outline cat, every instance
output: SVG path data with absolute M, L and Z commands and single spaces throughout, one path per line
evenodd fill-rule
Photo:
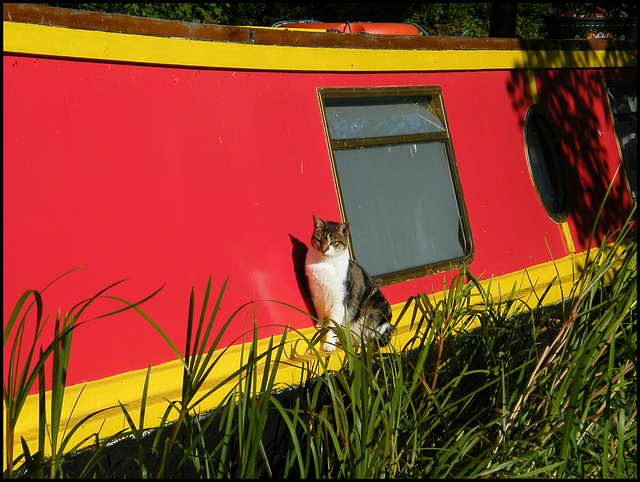
M 391 323 L 392 311 L 388 302 L 373 280 L 360 265 L 350 259 L 348 247 L 349 222 L 341 223 L 325 221 L 313 215 L 314 229 L 305 262 L 305 271 L 313 304 L 318 318 L 318 328 L 331 327 L 333 323 L 345 327 L 345 314 L 350 323 L 352 341 L 356 346 L 376 340 L 380 347 L 388 344 L 395 329 Z M 335 351 L 337 336 L 331 328 L 327 333 L 323 349 L 327 351 Z

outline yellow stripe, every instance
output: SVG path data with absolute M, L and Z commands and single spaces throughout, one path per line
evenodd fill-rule
M 572 254 L 575 252 L 575 246 L 573 242 L 571 233 L 567 222 L 565 222 L 561 224 L 561 226 L 562 232 L 564 236 L 565 241 L 568 252 Z
M 299 71 L 401 71 L 478 70 L 524 68 L 567 68 L 636 66 L 637 51 L 536 51 L 510 50 L 451 50 L 330 48 L 243 44 L 228 42 L 208 41 L 126 34 L 11 22 L 3 22 L 4 52 L 122 62 L 145 63 L 215 68 Z
M 125 420 L 118 405 L 119 400 L 125 406 L 135 421 L 139 420 L 140 401 L 147 369 L 139 370 L 92 382 L 71 386 L 66 389 L 62 420 L 63 426 L 70 417 L 73 404 L 80 398 L 69 424 L 70 429 L 88 414 L 109 407 L 113 407 L 83 424 L 71 440 L 70 447 L 99 431 L 103 437 L 127 428 Z M 531 307 L 537 305 L 537 298 L 555 277 L 559 276 L 545 297 L 545 304 L 553 304 L 567 297 L 585 262 L 586 253 L 581 253 L 481 282 L 483 289 L 490 292 L 495 301 L 509 294 L 515 284 L 517 296 Z M 154 427 L 158 425 L 167 407 L 167 400 L 180 401 L 181 391 L 182 369 L 180 361 L 173 361 L 152 368 L 146 408 L 145 427 Z M 315 359 L 306 350 L 307 345 L 305 338 L 310 340 L 317 331 L 311 327 L 288 334 L 284 360 L 277 370 L 276 383 L 281 388 L 299 383 L 303 362 Z M 31 395 L 27 400 L 16 428 L 16 438 L 14 442 L 14 457 L 21 453 L 20 437 L 24 437 L 32 452 L 36 450 L 38 435 L 38 395 Z M 201 393 L 205 393 L 237 370 L 241 359 L 247 360 L 247 354 L 240 345 L 229 348 L 219 360 Z M 399 322 L 392 343 L 396 349 L 403 349 L 415 334 L 412 328 L 409 310 Z M 231 386 L 227 385 L 212 394 L 196 408 L 200 411 L 210 410 L 221 402 Z M 330 359 L 329 369 L 339 369 L 342 353 L 339 349 Z M 265 353 L 269 343 L 268 339 L 258 341 L 257 353 Z M 393 307 L 395 321 L 404 306 L 403 302 Z M 436 303 L 443 297 L 443 293 L 430 295 Z M 47 392 L 47 407 L 50 407 L 50 392 Z M 605 282 L 610 281 L 614 272 L 610 272 Z M 176 420 L 175 412 L 168 420 Z M 477 299 L 472 291 L 471 300 Z
M 538 94 L 536 81 L 535 76 L 535 72 L 531 69 L 527 70 L 528 85 L 529 93 L 532 104 L 538 104 Z

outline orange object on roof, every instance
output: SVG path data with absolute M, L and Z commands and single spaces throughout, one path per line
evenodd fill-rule
M 418 36 L 422 34 L 417 26 L 410 23 L 399 23 L 347 22 L 326 23 L 316 22 L 293 22 L 291 23 L 283 23 L 275 25 L 279 28 L 297 28 L 324 29 L 328 32 L 359 33 L 364 33 L 382 35 L 403 35 Z

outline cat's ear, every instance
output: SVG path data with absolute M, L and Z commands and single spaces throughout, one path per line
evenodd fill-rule
M 317 215 L 313 215 L 314 225 L 315 228 L 318 229 L 322 228 L 324 223 L 324 221 L 316 216 Z
M 342 223 L 341 226 L 340 230 L 343 235 L 346 236 L 350 233 L 349 232 L 350 227 L 348 222 L 344 222 L 346 223 Z

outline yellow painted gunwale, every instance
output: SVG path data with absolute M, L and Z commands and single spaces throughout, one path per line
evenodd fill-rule
M 595 68 L 636 66 L 637 51 L 611 50 L 550 51 L 462 49 L 377 49 L 265 45 L 149 36 L 89 30 L 16 22 L 3 22 L 4 52 L 22 54 L 106 61 L 208 68 L 271 70 L 286 71 L 350 71 L 354 72 L 375 71 L 379 72 L 400 71 L 449 71 L 527 68 Z

